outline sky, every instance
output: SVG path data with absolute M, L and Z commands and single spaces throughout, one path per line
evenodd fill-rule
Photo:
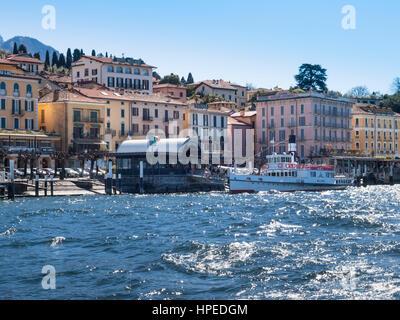
M 279 0 L 200 0 L 161 0 L 141 1 L 131 0 L 95 1 L 57 0 L 35 1 L 19 0 L 18 2 L 4 1 L 0 4 L 0 34 L 5 40 L 18 35 L 34 37 L 64 53 L 69 48 L 82 48 L 89 55 L 92 50 L 143 59 L 146 63 L 157 66 L 156 70 L 161 76 L 172 73 L 186 77 L 190 71 L 196 80 L 222 79 L 244 85 L 249 83 L 256 87 L 271 88 L 278 86 L 285 89 L 295 85 L 294 75 L 298 73 L 299 66 L 304 63 L 320 64 L 327 69 L 329 89 L 345 93 L 354 86 L 367 86 L 369 90 L 390 93 L 393 79 L 400 76 L 400 42 L 397 35 L 400 25 L 400 1 L 396 0 L 318 0 Z M 42 7 L 51 4 L 56 10 L 56 30 L 47 30 L 42 27 Z M 347 5 L 355 7 L 356 29 L 343 29 L 342 24 L 343 17 L 342 8 Z

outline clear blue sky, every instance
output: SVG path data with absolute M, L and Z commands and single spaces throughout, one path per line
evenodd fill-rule
M 173 72 L 185 77 L 192 71 L 195 80 L 214 79 L 223 79 L 242 84 L 251 83 L 256 86 L 270 88 L 276 85 L 286 88 L 294 84 L 294 76 L 303 62 L 319 64 L 328 69 L 328 85 L 330 89 L 345 92 L 354 86 L 365 85 L 372 91 L 390 92 L 391 81 L 400 74 L 400 42 L 397 35 L 400 25 L 400 1 L 396 0 L 328 0 L 307 0 L 303 1 L 287 0 L 276 1 L 262 0 L 204 0 L 200 1 L 180 0 L 163 0 L 141 1 L 132 0 L 94 1 L 58 0 L 34 1 L 20 0 L 16 2 L 8 1 L 1 3 L 0 35 L 6 40 L 15 35 L 31 36 L 64 52 L 69 48 L 82 48 L 89 54 L 93 48 L 100 52 L 144 58 L 146 62 L 158 67 L 157 72 L 163 75 Z M 54 5 L 57 11 L 56 30 L 50 31 L 41 28 L 42 7 L 47 4 Z M 342 15 L 341 10 L 344 5 L 353 5 L 356 9 L 357 25 L 355 30 L 345 30 L 341 28 Z

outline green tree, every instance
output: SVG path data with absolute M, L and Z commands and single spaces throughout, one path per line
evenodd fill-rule
M 67 51 L 66 62 L 66 67 L 67 69 L 71 69 L 72 63 L 72 55 L 71 50 L 69 47 Z
M 49 70 L 48 69 L 50 66 L 50 55 L 48 50 L 46 51 L 45 66 L 45 70 Z
M 380 104 L 381 107 L 391 108 L 394 112 L 400 113 L 400 93 L 397 93 L 393 95 L 385 95 L 383 100 Z
M 96 56 L 96 52 L 93 48 L 91 56 Z
M 18 54 L 18 49 L 16 41 L 15 43 L 14 41 L 13 54 Z
M 192 84 L 194 83 L 194 79 L 192 75 L 192 73 L 189 73 L 187 78 L 186 85 Z
M 79 60 L 81 56 L 81 51 L 79 49 L 75 49 L 73 53 L 73 62 L 75 62 Z
M 58 57 L 56 52 L 54 51 L 53 50 L 52 60 L 52 64 L 50 65 L 54 66 L 58 66 L 59 62 L 58 64 Z
M 65 57 L 63 53 L 61 53 L 58 60 L 58 64 L 57 67 L 60 68 L 65 68 L 66 66 L 66 62 Z
M 182 86 L 186 86 L 186 81 L 184 77 L 182 77 L 181 80 L 181 84 Z
M 171 73 L 172 74 L 165 76 L 162 80 L 161 78 L 160 84 L 164 84 L 168 83 L 176 85 L 181 85 L 181 83 L 178 75 L 173 74 Z
M 35 53 L 33 57 L 39 60 L 41 60 L 40 53 L 38 52 L 36 53 Z
M 157 79 L 157 80 L 161 80 L 161 76 L 155 71 L 153 73 L 153 77 Z
M 305 91 L 313 90 L 323 92 L 328 90 L 326 83 L 327 79 L 327 73 L 326 75 L 327 70 L 321 67 L 321 65 L 304 64 L 299 67 L 299 74 L 294 77 L 297 83 L 297 87 Z
M 22 53 L 25 54 L 27 53 L 27 49 L 25 45 L 24 44 L 20 44 L 20 45 L 18 49 L 18 53 Z

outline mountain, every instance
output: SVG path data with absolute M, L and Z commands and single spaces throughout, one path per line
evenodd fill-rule
M 29 37 L 21 36 L 17 36 L 10 39 L 6 41 L 3 41 L 3 39 L 0 35 L 0 49 L 5 49 L 11 52 L 13 52 L 14 44 L 16 41 L 18 48 L 20 44 L 24 44 L 27 48 L 28 53 L 34 54 L 38 52 L 40 53 L 41 60 L 44 61 L 46 56 L 46 51 L 48 50 L 50 54 L 50 60 L 54 51 L 58 54 L 60 53 L 57 50 L 50 46 L 44 44 L 36 39 Z

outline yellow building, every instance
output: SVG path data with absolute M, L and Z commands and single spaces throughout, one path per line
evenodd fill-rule
M 105 129 L 104 124 L 105 108 L 105 104 L 101 101 L 89 98 L 69 90 L 56 90 L 53 92 L 49 93 L 41 98 L 39 102 L 39 125 L 42 130 L 49 133 L 56 133 L 62 137 L 61 148 L 63 152 L 76 152 L 97 151 L 106 150 L 106 144 L 104 140 Z
M 376 106 L 363 104 L 356 104 L 353 108 L 353 114 L 352 123 L 353 131 L 352 133 L 353 149 L 364 155 L 371 156 L 395 156 L 400 154 L 400 115 L 387 108 L 380 108 Z
M 105 120 L 106 134 L 105 139 L 109 152 L 116 152 L 120 144 L 129 137 L 133 139 L 142 139 L 147 136 L 150 130 L 159 130 L 161 136 L 163 131 L 166 137 L 174 135 L 179 135 L 184 127 L 185 115 L 187 108 L 187 104 L 172 98 L 158 95 L 136 94 L 126 90 L 111 91 L 107 89 L 74 87 L 74 90 L 87 97 L 99 100 L 106 104 L 106 111 Z
M 7 60 L 0 59 L 0 128 L 4 130 L 37 130 L 38 128 L 37 114 L 38 94 L 38 83 L 39 79 L 35 76 L 27 74 L 25 71 L 18 67 L 18 63 Z

